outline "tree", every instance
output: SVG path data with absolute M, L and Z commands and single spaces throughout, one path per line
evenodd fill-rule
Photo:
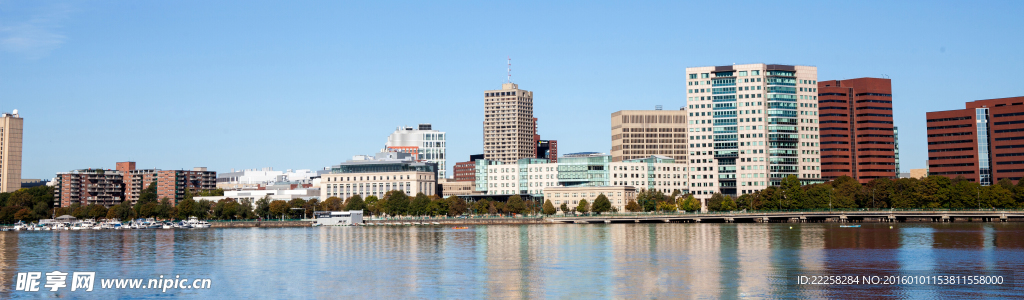
M 693 195 L 686 195 L 683 201 L 678 205 L 680 210 L 692 212 L 701 210 L 701 206 L 700 201 L 696 199 Z
M 89 218 L 97 219 L 105 217 L 107 214 L 107 208 L 102 205 L 96 204 L 91 204 L 93 205 L 88 205 L 87 209 L 88 213 L 87 214 Z
M 643 208 L 634 200 L 629 200 L 626 205 L 625 209 L 630 212 L 639 212 L 643 210 Z
M 28 221 L 32 221 L 30 220 L 34 219 L 33 214 L 31 210 L 27 208 L 21 208 L 21 209 L 15 212 L 14 217 L 15 220 Z
M 466 201 L 459 197 L 453 195 L 448 197 L 445 201 L 448 201 L 448 216 L 452 216 L 452 217 L 464 214 L 467 210 L 467 205 Z
M 178 204 L 177 207 L 178 209 L 177 218 L 181 220 L 187 220 L 189 217 L 194 216 L 194 212 L 196 211 L 198 204 L 196 201 L 190 198 L 187 198 Z M 198 218 L 199 216 L 195 216 Z
M 383 209 L 384 213 L 394 216 L 407 214 L 409 212 L 410 202 L 407 195 L 403 191 L 397 190 L 393 190 L 385 194 Z
M 340 211 L 345 210 L 346 205 L 342 199 L 338 197 L 328 197 L 325 201 L 321 202 L 319 210 L 324 211 Z
M 563 202 L 560 206 L 560 210 L 564 213 L 568 213 L 569 212 L 569 208 L 567 204 Z
M 576 211 L 582 213 L 586 213 L 589 211 L 590 207 L 590 206 L 586 200 L 585 199 L 581 199 L 577 207 L 576 206 Z
M 367 208 L 366 206 L 367 206 L 362 197 L 358 195 L 354 195 L 347 200 L 345 204 L 345 210 L 363 210 Z
M 720 207 L 720 211 L 732 211 L 736 210 L 736 204 L 734 199 L 730 196 L 726 196 L 724 200 L 721 202 Z
M 552 215 L 556 213 L 556 210 L 554 206 L 550 200 L 546 200 L 544 204 L 542 212 L 546 215 Z
M 526 210 L 526 206 L 519 195 L 513 195 L 508 198 L 507 205 L 508 212 L 512 213 L 521 214 Z
M 427 207 L 430 203 L 429 197 L 422 193 L 417 193 L 417 194 L 409 205 L 408 214 L 413 215 L 424 215 L 428 214 Z
M 269 195 L 265 195 L 265 196 L 256 201 L 256 208 L 254 212 L 259 218 L 271 218 L 270 209 L 270 199 Z
M 137 204 L 153 203 L 157 202 L 157 183 L 158 182 L 154 181 L 149 184 L 149 186 L 143 190 L 140 194 Z
M 276 217 L 281 217 L 286 214 L 290 207 L 286 201 L 280 200 L 275 200 L 270 202 L 269 209 L 271 216 Z
M 473 210 L 474 210 L 476 214 L 488 214 L 491 206 L 490 203 L 489 198 L 487 199 L 483 199 L 479 201 L 476 202 L 473 206 Z
M 782 196 L 781 209 L 792 209 L 799 208 L 801 204 L 805 201 L 805 195 L 801 185 L 800 181 L 796 175 L 790 175 L 782 180 L 781 187 L 783 195 Z M 716 211 L 721 208 L 716 206 Z M 720 205 L 720 200 L 716 203 Z M 710 209 L 711 204 L 709 204 L 709 211 Z
M 832 181 L 831 184 L 834 190 L 833 206 L 834 208 L 847 209 L 856 208 L 857 206 L 856 200 L 861 193 L 860 185 L 856 180 L 849 176 L 844 175 Z
M 593 212 L 599 214 L 605 212 L 611 211 L 611 203 L 607 197 L 602 193 L 595 198 L 592 208 Z

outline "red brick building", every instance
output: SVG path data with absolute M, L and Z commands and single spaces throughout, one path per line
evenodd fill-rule
M 1015 182 L 1024 176 L 1024 97 L 1012 97 L 968 102 L 965 109 L 933 112 L 926 113 L 929 162 L 929 174 L 945 176 L 952 178 L 962 176 L 973 182 L 978 182 L 984 185 L 991 185 L 1005 178 Z
M 124 195 L 123 176 L 119 171 L 96 169 L 84 169 L 67 172 L 57 173 L 54 192 L 55 202 L 62 207 L 66 207 L 76 203 L 82 206 L 96 204 L 110 206 L 122 203 Z
M 456 181 L 475 181 L 475 161 L 468 161 L 466 162 L 459 162 L 455 164 L 454 169 L 455 174 L 454 179 Z
M 818 81 L 819 130 L 820 134 L 821 175 L 824 180 L 831 180 L 847 174 L 863 184 L 877 178 L 897 178 L 895 133 L 893 122 L 891 80 L 880 78 L 856 78 L 858 79 Z
M 142 192 L 146 188 L 153 182 L 157 182 L 157 197 L 159 201 L 165 198 L 171 199 L 171 204 L 175 205 L 184 199 L 186 191 L 196 194 L 204 190 L 216 190 L 216 172 L 208 171 L 204 168 L 195 168 L 191 171 L 179 170 L 136 169 L 136 162 L 117 162 L 116 170 L 85 169 L 57 174 L 55 197 L 58 201 L 60 206 L 65 207 L 73 203 L 88 204 L 101 204 L 107 206 L 116 205 L 126 200 L 136 204 Z

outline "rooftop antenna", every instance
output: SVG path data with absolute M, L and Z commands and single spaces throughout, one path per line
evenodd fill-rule
M 512 83 L 511 78 L 511 60 L 509 55 L 508 60 L 508 68 L 507 83 Z

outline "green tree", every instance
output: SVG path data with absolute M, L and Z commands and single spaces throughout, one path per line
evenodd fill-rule
M 781 186 L 782 194 L 783 192 L 781 207 L 783 209 L 795 209 L 800 207 L 805 201 L 805 195 L 801 185 L 800 181 L 796 175 L 790 175 L 782 180 Z M 716 206 L 715 211 L 719 210 L 721 208 Z M 709 209 L 711 209 L 712 204 L 709 204 Z M 718 201 L 716 205 L 720 205 L 720 201 Z
M 564 213 L 568 213 L 569 212 L 569 208 L 567 204 L 563 202 L 560 206 L 560 210 Z
M 576 208 L 576 211 L 581 213 L 585 213 L 589 212 L 590 206 L 586 200 L 582 198 Z
M 418 193 L 413 199 L 409 205 L 408 213 L 411 215 L 427 215 L 428 211 L 427 207 L 430 203 L 429 197 L 422 193 Z
M 489 208 L 491 207 L 490 202 L 488 199 L 482 199 L 473 204 L 473 209 L 476 214 L 486 214 L 490 213 Z
M 148 187 L 143 190 L 140 194 L 137 204 L 156 203 L 158 199 L 157 192 L 157 182 L 153 180 L 148 186 Z
M 448 203 L 448 216 L 452 217 L 464 214 L 467 210 L 467 205 L 466 201 L 459 197 L 452 195 L 454 196 L 449 196 L 446 200 Z
M 552 215 L 556 213 L 556 210 L 554 206 L 550 200 L 546 200 L 544 204 L 542 212 L 546 215 Z
M 726 196 L 724 200 L 720 203 L 720 211 L 735 211 L 737 207 L 734 198 L 730 196 Z
M 197 208 L 198 204 L 196 201 L 190 198 L 187 198 L 177 205 L 178 210 L 177 218 L 181 220 L 186 220 L 193 215 Z M 199 216 L 195 216 L 198 218 Z
M 634 200 L 629 200 L 626 205 L 625 209 L 630 212 L 638 212 L 643 211 L 643 207 L 642 207 Z
M 345 210 L 346 205 L 342 199 L 337 197 L 329 197 L 324 201 L 320 203 L 319 210 L 324 211 L 341 211 Z
M 384 210 L 383 205 L 379 199 L 375 195 L 371 195 L 365 198 L 365 206 L 368 211 L 373 215 L 378 215 L 382 214 Z
M 695 198 L 692 194 L 690 194 L 685 196 L 684 200 L 678 205 L 681 210 L 688 212 L 693 212 L 701 210 L 701 205 L 700 201 Z
M 508 212 L 512 213 L 521 214 L 526 210 L 526 206 L 519 195 L 513 195 L 508 198 L 507 204 Z
M 598 214 L 611 211 L 611 203 L 607 197 L 602 193 L 596 197 L 592 206 L 592 211 Z
M 844 175 L 832 181 L 831 184 L 834 190 L 833 207 L 839 209 L 850 209 L 857 208 L 857 199 L 861 192 L 860 184 L 856 180 L 849 176 Z M 767 203 L 768 206 L 775 206 L 771 203 Z M 766 207 L 770 209 L 775 207 Z M 773 187 L 769 187 L 770 190 Z
M 345 209 L 348 210 L 363 210 L 367 209 L 367 206 L 362 197 L 358 195 L 355 195 L 351 197 L 346 201 Z
M 260 218 L 272 218 L 270 211 L 270 199 L 269 195 L 265 195 L 265 196 L 256 201 L 256 208 L 254 212 L 255 215 Z
M 410 205 L 410 201 L 407 196 L 404 192 L 399 190 L 390 191 L 385 195 L 384 212 L 392 216 L 403 215 L 409 212 Z

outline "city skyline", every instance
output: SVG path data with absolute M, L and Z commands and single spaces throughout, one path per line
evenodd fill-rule
M 844 13 L 858 16 L 863 22 L 830 24 L 833 5 L 809 2 L 795 5 L 813 26 L 792 26 L 798 48 L 769 47 L 780 43 L 756 33 L 757 19 L 785 9 L 762 3 L 714 4 L 686 3 L 653 3 L 642 5 L 603 3 L 582 7 L 545 3 L 512 3 L 511 11 L 532 11 L 531 21 L 510 27 L 483 16 L 497 7 L 483 4 L 452 8 L 414 3 L 392 11 L 372 4 L 322 6 L 250 7 L 215 19 L 189 8 L 160 3 L 100 4 L 84 7 L 66 3 L 0 3 L 3 30 L 0 36 L 0 111 L 18 110 L 26 122 L 22 178 L 50 179 L 58 172 L 91 167 L 109 168 L 109 161 L 141 161 L 144 168 L 187 169 L 200 165 L 222 173 L 233 168 L 318 169 L 340 163 L 353 155 L 373 153 L 396 123 L 430 123 L 447 134 L 449 166 L 482 152 L 480 91 L 491 89 L 506 80 L 506 57 L 512 57 L 512 81 L 536 93 L 534 116 L 544 121 L 544 136 L 559 140 L 562 153 L 593 151 L 610 153 L 609 131 L 581 135 L 577 128 L 609 128 L 608 114 L 622 110 L 648 110 L 660 104 L 667 110 L 686 106 L 684 67 L 771 63 L 817 66 L 820 81 L 884 76 L 892 79 L 894 120 L 901 133 L 901 170 L 925 168 L 927 156 L 925 112 L 960 109 L 966 101 L 1022 96 L 1011 70 L 1024 68 L 1024 61 L 997 59 L 1011 56 L 1021 48 L 1021 32 L 1005 31 L 1023 8 L 1019 3 L 994 3 L 983 8 L 942 3 L 874 3 L 846 5 Z M 711 33 L 692 31 L 693 25 L 715 21 L 711 16 L 694 15 L 682 20 L 671 11 L 732 11 L 736 20 Z M 970 76 L 964 66 L 977 64 L 1004 65 L 1008 76 Z M 747 40 L 727 49 L 703 49 L 693 42 L 733 42 L 737 33 Z M 831 31 L 871 43 L 832 44 Z M 214 3 L 204 7 L 213 12 L 236 7 Z M 360 25 L 378 17 L 389 25 Z M 335 135 L 317 134 L 309 127 L 326 129 Z M 274 142 L 286 136 L 304 143 Z

